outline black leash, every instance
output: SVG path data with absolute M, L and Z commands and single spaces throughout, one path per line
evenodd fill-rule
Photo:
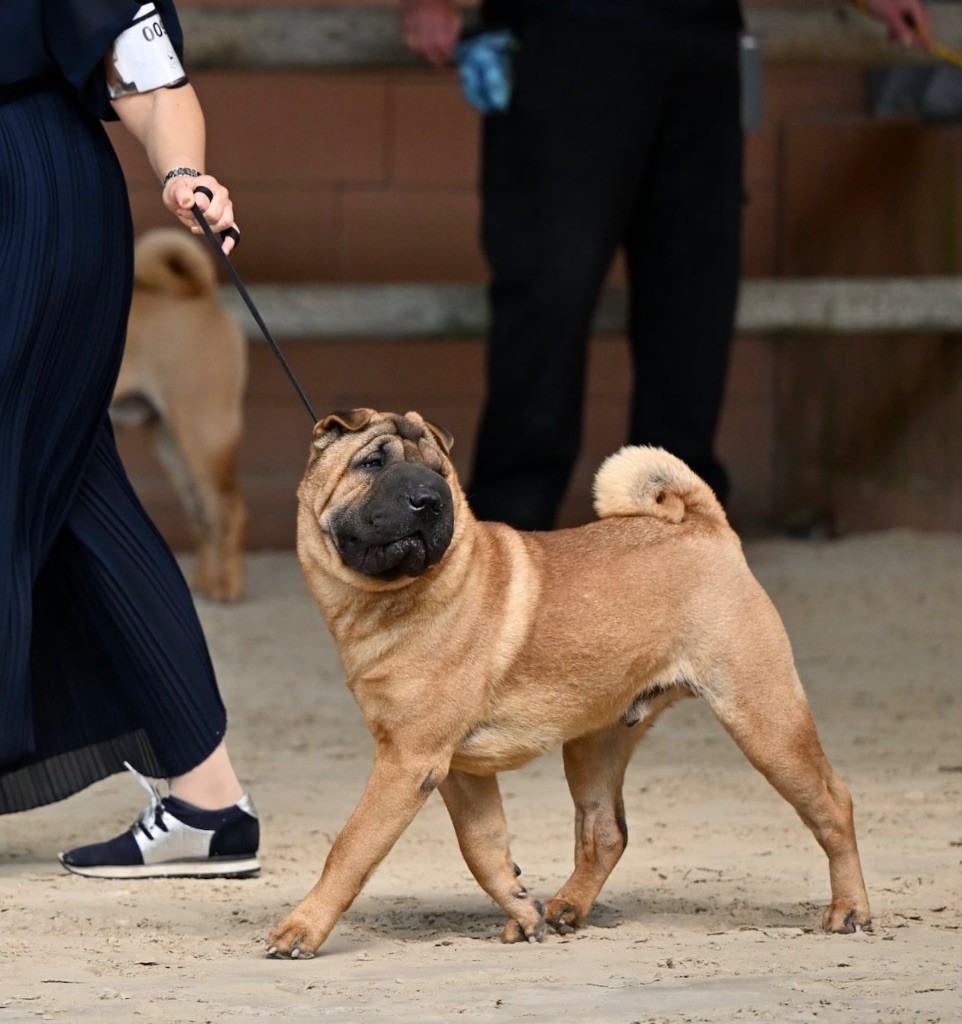
M 224 252 L 218 239 L 199 206 L 195 203 L 191 210 L 210 244 L 225 266 L 233 282 L 265 338 L 269 344 L 312 419 L 312 424 L 316 424 L 319 419 L 308 398 L 275 340 L 267 327 L 228 255 Z M 203 191 L 209 198 L 213 198 L 209 190 L 204 186 L 200 186 L 193 191 Z M 238 234 L 233 229 L 231 233 L 237 244 Z

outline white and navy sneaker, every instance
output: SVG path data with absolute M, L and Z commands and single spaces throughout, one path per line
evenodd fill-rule
M 229 807 L 213 811 L 197 808 L 172 796 L 162 798 L 157 790 L 147 779 L 125 762 L 126 766 L 151 795 L 151 803 L 127 832 L 108 841 L 80 847 L 58 856 L 66 870 L 80 875 L 103 878 L 197 877 L 241 878 L 255 875 L 261 870 L 256 856 L 259 843 L 259 821 L 249 794 Z

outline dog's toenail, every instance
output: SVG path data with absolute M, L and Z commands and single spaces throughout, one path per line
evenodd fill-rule
M 522 870 L 518 864 L 514 862 L 513 869 L 515 877 L 519 877 L 522 872 Z

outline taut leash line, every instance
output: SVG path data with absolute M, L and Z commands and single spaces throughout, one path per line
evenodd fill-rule
M 307 396 L 282 352 L 265 323 L 228 255 L 221 249 L 221 244 L 200 208 L 195 204 L 191 210 L 211 246 L 226 268 L 236 288 L 278 360 L 309 414 L 314 425 L 319 419 Z

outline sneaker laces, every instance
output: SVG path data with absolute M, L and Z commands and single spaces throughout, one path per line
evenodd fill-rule
M 161 795 L 157 789 L 144 775 L 139 772 L 128 762 L 124 760 L 123 764 L 150 796 L 150 803 L 135 822 L 131 826 L 131 831 L 139 828 L 150 841 L 155 837 L 148 826 L 152 826 L 165 832 L 169 831 L 162 819 L 164 809 Z

